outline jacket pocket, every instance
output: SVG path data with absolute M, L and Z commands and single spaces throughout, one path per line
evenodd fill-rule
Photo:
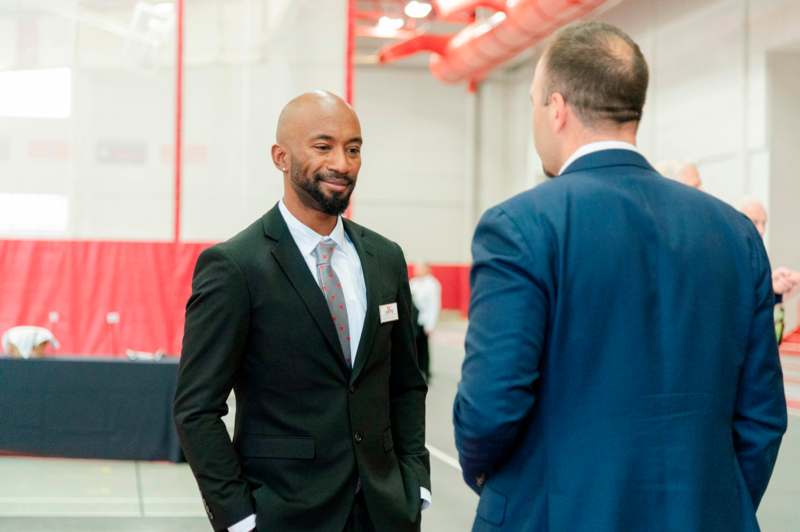
M 311 459 L 315 458 L 315 442 L 313 438 L 309 436 L 303 437 L 287 437 L 252 435 L 243 435 L 239 444 L 239 451 L 242 456 L 250 458 L 302 459 Z

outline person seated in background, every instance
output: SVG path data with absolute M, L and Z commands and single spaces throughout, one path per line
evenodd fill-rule
M 674 161 L 666 161 L 656 165 L 656 169 L 664 176 L 684 184 L 690 187 L 698 189 L 702 189 L 702 180 L 701 180 L 698 167 L 693 163 L 689 163 Z
M 785 313 L 783 305 L 783 299 L 791 294 L 800 287 L 800 272 L 783 267 L 779 267 L 772 271 L 772 282 L 776 305 L 775 310 L 775 330 L 778 343 L 782 340 L 785 325 L 784 321 Z M 752 221 L 761 237 L 765 236 L 768 217 L 765 206 L 757 199 L 746 197 L 739 202 L 739 210 Z
M 52 345 L 56 350 L 60 347 L 59 343 L 51 331 L 43 327 L 31 326 L 16 326 L 6 331 L 2 338 L 2 346 L 3 352 L 14 357 L 20 357 L 26 359 L 34 357 L 40 357 L 44 355 L 47 348 Z
M 439 282 L 431 273 L 428 263 L 421 263 L 416 266 L 414 275 L 410 281 L 410 288 L 414 305 L 419 311 L 417 322 L 420 329 L 417 337 L 417 350 L 420 369 L 428 380 L 430 374 L 430 360 L 429 337 L 436 326 L 441 308 L 441 286 Z

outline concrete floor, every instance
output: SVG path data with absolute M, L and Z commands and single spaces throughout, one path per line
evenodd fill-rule
M 0 532 L 174 532 L 207 532 L 211 529 L 204 515 L 198 491 L 188 466 L 159 463 L 1 457 L 0 462 Z M 463 532 L 470 529 L 478 499 L 464 485 L 455 464 L 455 451 L 452 434 L 451 409 L 463 355 L 464 322 L 452 320 L 442 324 L 433 337 L 432 356 L 433 377 L 428 400 L 427 419 L 428 443 L 432 453 L 431 461 L 434 505 L 423 514 L 423 532 Z M 800 413 L 793 413 L 774 477 L 760 509 L 759 518 L 764 532 L 788 532 L 800 530 Z M 794 399 L 800 399 L 800 356 L 785 361 L 788 394 Z

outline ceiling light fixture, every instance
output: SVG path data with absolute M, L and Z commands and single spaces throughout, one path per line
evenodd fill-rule
M 428 16 L 432 10 L 432 5 L 428 2 L 424 2 L 415 0 L 411 0 L 405 7 L 404 11 L 407 16 L 413 18 L 424 18 Z
M 392 34 L 403 27 L 405 23 L 404 19 L 400 18 L 394 18 L 386 16 L 381 16 L 378 21 L 376 29 L 378 33 L 385 34 Z

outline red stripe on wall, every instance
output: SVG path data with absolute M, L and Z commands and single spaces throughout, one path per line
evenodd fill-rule
M 466 318 L 468 311 L 470 294 L 469 279 L 469 266 L 461 264 L 442 264 L 438 265 L 432 264 L 430 266 L 431 273 L 440 283 L 442 287 L 442 308 L 446 310 L 457 310 Z M 413 276 L 414 269 L 413 265 L 409 265 L 409 273 Z

